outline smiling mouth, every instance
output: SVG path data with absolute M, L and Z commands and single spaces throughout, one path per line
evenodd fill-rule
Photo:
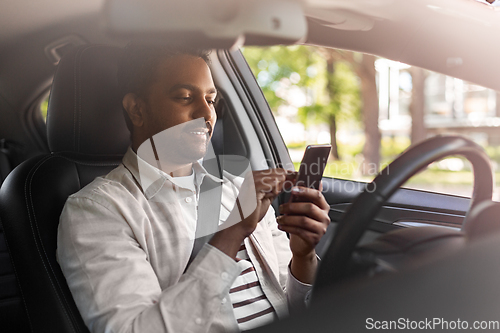
M 199 135 L 204 135 L 208 133 L 208 129 L 201 129 L 197 130 L 189 131 L 190 134 Z
M 205 136 L 209 139 L 212 133 L 212 126 L 209 122 L 205 122 L 205 127 L 193 127 L 184 130 L 184 133 L 186 133 L 190 135 L 200 136 Z

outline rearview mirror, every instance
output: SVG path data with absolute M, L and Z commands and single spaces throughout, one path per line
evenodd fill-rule
M 182 0 L 106 0 L 105 5 L 104 16 L 107 29 L 113 34 L 128 38 L 163 39 L 168 38 L 169 42 L 174 42 L 200 45 L 204 47 L 230 47 L 236 44 L 243 45 L 293 44 L 306 37 L 307 31 L 307 23 L 299 2 L 291 0 Z

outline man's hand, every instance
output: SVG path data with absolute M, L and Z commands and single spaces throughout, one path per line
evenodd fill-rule
M 290 234 L 290 247 L 293 255 L 291 267 L 292 273 L 298 280 L 307 283 L 313 282 L 317 264 L 315 251 L 315 247 L 325 233 L 330 222 L 329 213 L 330 207 L 321 192 L 322 185 L 318 190 L 297 186 L 292 189 L 292 195 L 297 201 L 286 203 L 280 206 L 280 212 L 282 215 L 277 218 L 278 228 Z
M 231 226 L 217 232 L 209 243 L 218 248 L 225 253 L 234 258 L 244 238 L 250 235 L 255 229 L 258 223 L 262 220 L 274 199 L 283 189 L 287 185 L 292 186 L 296 173 L 288 171 L 284 169 L 267 169 L 269 170 L 252 171 L 252 178 L 246 178 L 241 187 L 238 198 L 233 210 L 227 220 L 237 220 L 238 222 Z M 246 216 L 242 213 L 246 210 L 241 206 L 254 198 L 248 198 L 249 193 L 254 193 L 256 197 L 256 206 L 252 213 Z M 253 183 L 249 185 L 248 180 L 253 178 Z M 254 192 L 250 190 L 255 188 Z
M 253 174 L 254 183 L 257 195 L 257 199 L 260 203 L 257 223 L 262 220 L 269 208 L 272 202 L 286 186 L 291 187 L 295 178 L 297 173 L 278 168 L 279 169 L 273 169 L 258 171 L 254 171 Z
M 260 222 L 268 211 L 269 207 L 274 199 L 283 189 L 287 184 L 292 185 L 292 183 L 295 173 L 279 168 L 252 172 L 253 184 L 245 183 L 252 178 L 247 178 L 241 187 L 234 210 L 237 210 L 240 203 L 243 204 L 252 198 L 247 198 L 247 193 L 251 192 L 247 186 L 251 186 L 255 189 L 256 201 L 257 206 L 252 214 L 245 217 L 242 221 L 237 224 L 237 228 L 239 228 L 244 232 L 245 237 L 251 234 L 254 230 L 258 222 Z

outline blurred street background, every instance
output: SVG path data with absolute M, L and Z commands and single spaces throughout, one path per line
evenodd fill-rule
M 307 144 L 332 143 L 332 154 L 324 175 L 339 178 L 369 181 L 390 162 L 411 145 L 438 134 L 458 134 L 466 136 L 482 146 L 490 156 L 495 173 L 495 179 L 499 179 L 500 147 L 500 94 L 495 91 L 458 79 L 386 59 L 364 54 L 310 46 L 274 46 L 269 48 L 245 47 L 243 53 L 267 99 L 294 163 L 299 164 Z M 473 179 L 469 164 L 464 158 L 452 157 L 435 163 L 409 181 L 405 187 L 471 197 Z M 495 197 L 497 201 L 499 183 L 495 183 Z M 460 62 L 460 58 L 448 60 Z

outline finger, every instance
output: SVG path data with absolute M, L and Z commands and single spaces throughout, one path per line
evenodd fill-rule
M 254 177 L 265 176 L 272 176 L 281 175 L 285 176 L 291 172 L 287 170 L 282 168 L 272 168 L 270 169 L 269 169 L 254 171 L 253 172 Z
M 295 179 L 289 180 L 291 179 L 287 179 L 283 184 L 281 190 L 284 191 L 290 192 L 291 188 L 295 185 L 296 180 Z
M 328 225 L 330 221 L 328 214 L 328 211 L 323 210 L 315 204 L 311 202 L 291 202 L 280 205 L 279 210 L 280 214 L 291 215 L 304 216 L 308 217 L 312 219 Z
M 325 233 L 327 229 L 328 223 L 312 219 L 305 216 L 283 215 L 277 218 L 278 227 L 292 227 L 305 230 L 317 234 L 321 236 Z
M 266 176 L 265 178 L 260 179 L 255 182 L 256 190 L 258 191 L 266 194 L 266 197 L 273 197 L 277 195 L 281 192 L 283 185 L 284 179 L 280 178 L 275 178 Z
M 283 184 L 286 180 L 286 170 L 282 169 L 270 169 L 268 170 L 258 171 L 254 173 L 254 180 L 256 191 L 267 193 L 271 193 L 275 195 L 279 194 L 282 190 Z
M 270 176 L 281 175 L 279 176 L 284 175 L 287 180 L 294 180 L 297 176 L 298 172 L 281 168 L 273 168 L 275 169 L 270 169 L 259 171 L 258 172 L 259 175 Z
M 309 244 L 313 247 L 317 245 L 321 239 L 322 235 L 315 233 L 309 231 L 304 229 L 292 226 L 283 226 L 279 225 L 278 228 L 283 231 L 297 236 L 304 240 L 305 242 Z
M 286 174 L 286 179 L 284 183 L 283 182 L 282 190 L 288 191 L 296 184 L 296 180 L 298 173 L 299 172 L 291 171 L 290 172 Z
M 314 189 L 301 186 L 296 186 L 292 188 L 291 193 L 297 201 L 307 202 L 311 202 L 315 204 L 323 210 L 328 211 L 330 207 L 323 195 L 319 190 Z
M 286 170 L 282 169 L 267 169 L 269 170 L 254 171 L 253 174 L 253 178 L 256 180 L 260 181 L 263 179 L 278 179 L 282 181 L 286 180 Z

